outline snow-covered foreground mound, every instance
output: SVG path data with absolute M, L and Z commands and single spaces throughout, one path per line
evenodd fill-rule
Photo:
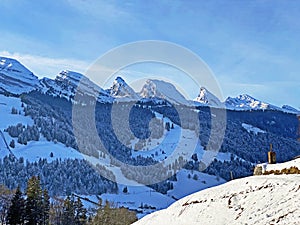
M 163 225 L 168 224 L 177 225 L 210 224 L 214 225 L 235 224 L 289 224 L 299 224 L 300 220 L 300 175 L 267 175 L 265 176 L 254 176 L 235 180 L 219 186 L 204 190 L 186 197 L 174 203 L 168 208 L 149 215 L 134 223 L 136 225 Z

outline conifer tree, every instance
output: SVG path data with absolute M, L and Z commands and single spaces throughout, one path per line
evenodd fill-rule
M 65 199 L 63 209 L 62 221 L 62 225 L 66 225 L 75 224 L 75 213 L 74 206 L 74 202 L 69 196 Z
M 64 200 L 63 200 L 59 198 L 54 198 L 51 202 L 50 206 L 49 215 L 49 223 L 52 225 L 61 225 L 62 221 L 63 209 L 64 204 Z
M 87 220 L 87 214 L 86 216 L 87 211 L 84 207 L 80 199 L 81 198 L 76 198 L 78 199 L 74 202 L 75 220 L 75 224 L 78 225 L 82 225 L 86 224 Z
M 43 203 L 42 190 L 40 186 L 40 180 L 38 177 L 32 176 L 28 181 L 26 195 L 27 193 L 26 205 L 25 210 L 26 208 L 26 225 L 33 225 L 42 224 L 43 218 Z
M 13 195 L 9 189 L 3 185 L 0 184 L 0 224 L 5 224 L 7 221 L 7 213 L 10 207 L 11 203 L 11 198 L 12 200 Z
M 11 201 L 11 205 L 8 211 L 7 216 L 7 223 L 11 225 L 23 225 L 25 220 L 25 201 L 22 195 L 22 193 L 19 186 L 18 186 L 14 195 Z
M 49 224 L 49 220 L 50 204 L 50 198 L 47 190 L 45 190 L 47 189 L 43 190 L 42 208 L 42 223 L 43 225 L 47 225 Z

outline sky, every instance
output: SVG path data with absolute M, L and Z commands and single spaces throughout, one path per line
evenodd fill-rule
M 0 0 L 1 15 L 0 20 L 0 56 L 16 58 L 38 76 L 54 78 L 62 70 L 67 69 L 84 73 L 99 57 L 112 49 L 124 44 L 144 40 L 157 40 L 171 42 L 184 47 L 198 55 L 208 66 L 213 72 L 225 98 L 229 96 L 234 97 L 240 94 L 248 94 L 256 98 L 279 106 L 287 104 L 300 109 L 300 75 L 300 1 L 252 0 L 205 1 L 201 0 L 117 1 L 83 0 L 72 0 L 40 1 Z M 199 90 L 192 88 L 182 88 L 195 98 Z M 163 73 L 145 66 L 142 73 L 148 73 L 145 68 L 149 68 L 149 73 L 155 73 L 163 77 Z M 179 73 L 174 73 L 173 80 L 182 83 Z

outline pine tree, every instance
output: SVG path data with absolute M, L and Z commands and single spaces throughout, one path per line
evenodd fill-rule
M 49 223 L 52 225 L 61 225 L 62 223 L 63 208 L 64 204 L 64 200 L 58 198 L 54 198 L 51 202 L 50 206 L 49 215 Z
M 49 220 L 50 204 L 50 198 L 48 194 L 48 191 L 46 189 L 43 191 L 42 208 L 42 223 L 43 225 L 47 225 L 49 224 Z
M 11 148 L 15 148 L 15 143 L 14 139 L 12 139 L 9 145 Z
M 128 193 L 128 189 L 127 186 L 123 188 L 123 193 Z
M 5 224 L 7 220 L 7 213 L 9 209 L 11 204 L 11 200 L 13 196 L 13 195 L 9 189 L 3 185 L 0 184 L 0 224 Z
M 168 131 L 170 131 L 170 122 L 166 122 L 165 125 L 165 129 Z
M 26 195 L 27 193 L 26 205 L 25 210 L 26 208 L 26 225 L 33 225 L 42 224 L 43 218 L 43 203 L 42 190 L 40 186 L 40 180 L 38 177 L 32 176 L 28 181 Z
M 75 219 L 75 224 L 78 225 L 82 225 L 86 224 L 87 220 L 87 214 L 86 216 L 87 211 L 84 207 L 80 199 L 81 198 L 77 198 L 76 202 L 74 202 Z
M 69 195 L 65 200 L 64 203 L 63 210 L 62 221 L 62 225 L 66 225 L 75 224 L 75 214 L 74 205 L 74 201 L 70 199 Z
M 9 209 L 7 215 L 7 223 L 11 225 L 17 225 L 24 224 L 25 216 L 25 201 L 23 197 L 22 198 L 22 193 L 19 186 L 18 186 L 16 190 L 15 194 L 12 199 L 10 208 Z

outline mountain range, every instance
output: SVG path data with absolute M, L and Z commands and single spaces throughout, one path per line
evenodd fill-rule
M 55 96 L 64 97 L 68 99 L 74 97 L 77 91 L 93 96 L 97 96 L 98 101 L 102 102 L 125 101 L 136 101 L 140 99 L 161 101 L 164 100 L 172 104 L 195 105 L 201 105 L 213 107 L 220 107 L 224 106 L 228 109 L 233 110 L 276 110 L 291 113 L 299 113 L 299 111 L 291 106 L 285 105 L 281 107 L 275 106 L 260 100 L 254 98 L 246 94 L 240 95 L 234 98 L 229 97 L 222 103 L 216 96 L 204 87 L 200 87 L 199 95 L 192 101 L 187 99 L 178 91 L 174 85 L 162 80 L 148 79 L 142 87 L 140 92 L 136 92 L 127 84 L 123 78 L 117 77 L 110 88 L 106 90 L 103 89 L 82 74 L 75 72 L 66 70 L 59 73 L 54 80 L 49 78 L 44 78 L 40 79 L 19 62 L 11 58 L 0 57 L 0 91 L 3 93 L 8 93 L 12 95 L 18 95 L 35 90 Z M 76 87 L 80 84 L 80 88 Z
M 6 171 L 0 178 L 0 182 L 13 190 L 19 185 L 24 191 L 26 178 L 38 174 L 52 196 L 66 196 L 72 192 L 97 202 L 101 198 L 136 211 L 139 217 L 167 207 L 177 200 L 194 192 L 218 185 L 235 178 L 240 178 L 253 174 L 253 168 L 257 163 L 266 161 L 269 144 L 272 143 L 278 162 L 289 160 L 300 154 L 300 144 L 297 140 L 298 121 L 296 115 L 299 111 L 289 106 L 277 107 L 246 95 L 241 95 L 235 98 L 229 98 L 223 103 L 216 96 L 204 87 L 200 88 L 198 96 L 193 100 L 186 99 L 173 84 L 160 80 L 150 79 L 143 84 L 139 93 L 133 90 L 122 77 L 116 77 L 109 89 L 103 89 L 82 74 L 71 71 L 62 71 L 54 79 L 46 78 L 40 79 L 19 62 L 13 59 L 0 57 L 0 107 L 1 111 L 0 124 L 1 133 L 0 140 L 0 171 Z M 132 171 L 125 166 L 120 166 L 117 160 L 129 165 L 149 166 L 163 161 L 174 153 L 178 154 L 171 163 L 144 173 L 138 170 Z M 95 110 L 95 122 L 86 115 L 88 107 L 83 107 L 74 115 L 72 111 L 82 95 L 88 96 L 83 106 L 93 106 Z M 226 107 L 226 120 L 216 124 L 212 124 L 212 118 L 218 118 L 218 107 Z M 212 164 L 206 165 L 202 158 L 211 152 L 220 151 L 212 157 Z M 212 132 L 222 138 L 220 149 L 210 137 Z M 178 156 L 186 154 L 187 149 L 192 149 L 191 156 L 185 159 Z M 221 125 L 225 128 L 224 138 L 218 135 Z M 77 140 L 73 130 L 80 133 L 82 137 Z M 74 117 L 82 123 L 75 127 Z M 159 182 L 152 184 L 153 178 L 159 178 Z M 98 100 L 95 105 L 92 99 Z

